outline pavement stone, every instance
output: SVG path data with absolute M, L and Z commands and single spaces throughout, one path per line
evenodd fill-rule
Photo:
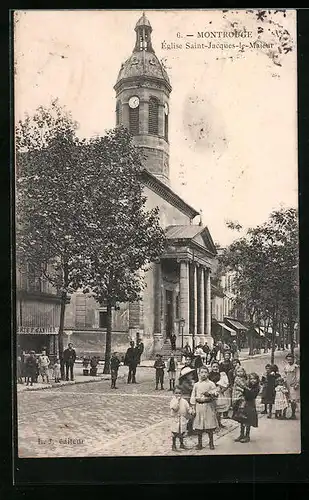
M 121 366 L 117 390 L 111 389 L 109 380 L 97 380 L 98 383 L 78 384 L 70 383 L 40 391 L 20 391 L 17 396 L 18 410 L 18 445 L 20 457 L 72 457 L 95 456 L 125 456 L 187 455 L 273 453 L 297 453 L 300 446 L 300 420 L 287 422 L 260 418 L 259 428 L 252 431 L 252 442 L 247 445 L 242 445 L 232 441 L 236 437 L 238 424 L 231 420 L 224 420 L 227 427 L 216 434 L 215 444 L 216 448 L 213 452 L 207 446 L 200 451 L 195 450 L 196 437 L 187 437 L 185 442 L 189 450 L 173 452 L 171 446 L 169 404 L 172 395 L 169 390 L 156 391 L 154 385 L 155 372 L 140 366 L 137 371 L 138 384 L 126 384 L 127 367 Z M 265 358 L 244 361 L 245 370 L 256 371 L 260 374 L 264 370 Z M 277 356 L 276 362 L 281 368 L 284 354 Z M 204 439 L 206 445 L 207 439 L 206 435 Z

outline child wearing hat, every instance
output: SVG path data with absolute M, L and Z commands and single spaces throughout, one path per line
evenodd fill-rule
M 171 355 L 167 362 L 167 371 L 169 376 L 169 380 L 170 386 L 169 390 L 171 390 L 171 391 L 175 389 L 175 382 L 177 369 L 178 365 L 177 358 L 176 359 L 175 354 L 172 350 Z
M 114 352 L 111 357 L 110 363 L 111 371 L 111 389 L 117 389 L 116 384 L 116 383 L 118 376 L 118 372 L 120 364 L 120 360 L 117 352 Z
M 160 382 L 161 388 L 161 390 L 164 390 L 164 385 L 163 387 L 164 379 L 164 374 L 165 364 L 162 358 L 162 355 L 157 353 L 155 363 L 154 362 L 154 367 L 156 371 L 156 385 L 155 389 L 158 390 L 158 386 Z

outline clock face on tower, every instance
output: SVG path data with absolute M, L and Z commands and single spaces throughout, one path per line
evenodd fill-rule
M 164 110 L 166 115 L 168 115 L 169 111 L 169 107 L 167 103 L 165 101 L 164 106 Z
M 129 104 L 130 108 L 132 108 L 133 109 L 138 107 L 139 105 L 139 98 L 136 96 L 132 96 L 129 100 Z

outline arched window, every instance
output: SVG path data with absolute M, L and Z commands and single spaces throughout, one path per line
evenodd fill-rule
M 169 115 L 167 114 L 163 115 L 165 116 L 164 125 L 164 136 L 166 141 L 168 141 L 168 119 Z
M 122 107 L 120 101 L 117 101 L 116 108 L 116 126 L 120 125 L 122 121 Z
M 139 107 L 135 107 L 137 108 L 129 108 L 129 128 L 130 132 L 132 135 L 136 135 L 139 134 Z
M 149 133 L 154 135 L 158 135 L 158 119 L 159 103 L 157 99 L 152 97 L 151 97 L 149 101 L 149 112 L 148 127 L 148 131 Z

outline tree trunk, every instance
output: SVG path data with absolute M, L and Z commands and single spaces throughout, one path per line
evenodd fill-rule
M 290 349 L 292 354 L 294 355 L 294 323 L 291 319 L 289 322 L 289 331 Z
M 275 317 L 273 317 L 272 324 L 272 334 L 271 351 L 271 364 L 274 364 L 275 354 L 275 349 L 276 331 L 277 327 Z
M 110 366 L 111 348 L 112 326 L 112 308 L 111 304 L 107 301 L 107 320 L 106 339 L 105 356 L 103 373 L 105 374 L 109 374 L 110 372 Z
M 63 343 L 64 327 L 65 313 L 65 309 L 67 301 L 67 292 L 63 291 L 61 295 L 60 319 L 59 327 L 58 340 L 58 347 L 60 363 L 61 379 L 64 380 L 65 376 L 64 372 L 63 353 Z
M 249 356 L 252 356 L 253 354 L 253 332 L 250 330 L 248 333 L 249 349 Z

